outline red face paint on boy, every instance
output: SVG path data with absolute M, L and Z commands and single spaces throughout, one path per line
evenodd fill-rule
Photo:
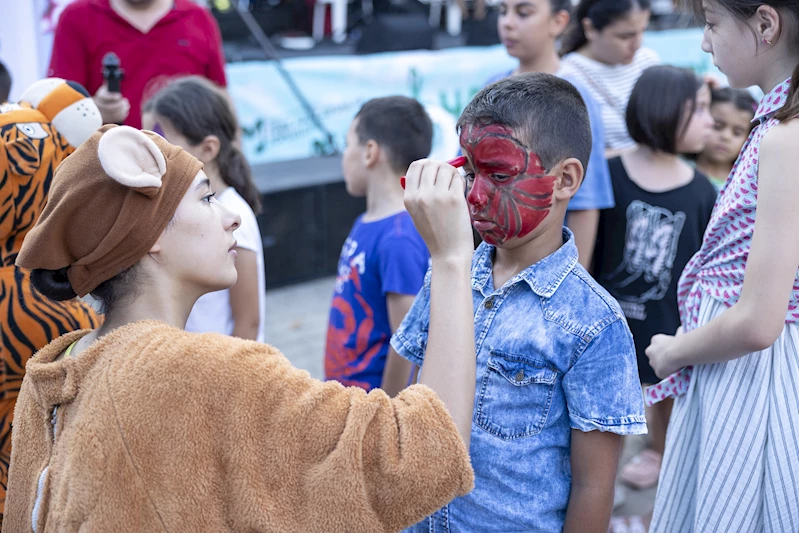
M 547 175 L 538 156 L 512 135 L 512 130 L 505 126 L 495 124 L 486 126 L 467 126 L 461 133 L 461 146 L 470 159 L 473 169 L 467 201 L 474 226 L 485 242 L 494 245 L 501 245 L 511 239 L 525 237 L 538 227 L 548 214 L 551 207 L 556 177 Z

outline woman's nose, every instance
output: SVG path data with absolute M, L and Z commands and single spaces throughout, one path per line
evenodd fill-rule
M 232 219 L 232 223 L 230 229 L 232 231 L 240 227 L 241 223 L 241 218 L 239 214 L 235 213 L 234 212 Z
M 235 212 L 220 203 L 218 204 L 222 211 L 222 218 L 224 229 L 227 231 L 233 231 L 238 228 L 241 224 L 241 217 Z

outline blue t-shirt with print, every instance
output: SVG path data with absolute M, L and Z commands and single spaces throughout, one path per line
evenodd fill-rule
M 471 279 L 473 297 L 476 353 L 476 386 L 470 452 L 475 475 L 475 489 L 408 530 L 413 533 L 483 533 L 489 531 L 562 532 L 571 488 L 571 430 L 612 432 L 621 435 L 646 433 L 643 396 L 639 386 L 635 346 L 618 303 L 577 263 L 577 252 L 572 233 L 564 227 L 564 245 L 554 253 L 519 273 L 502 287 L 494 287 L 492 269 L 495 248 L 483 242 L 473 256 Z M 423 366 L 430 322 L 430 273 L 423 287 L 391 343 L 400 356 Z
M 615 206 L 614 198 L 608 165 L 604 152 L 605 148 L 605 133 L 600 108 L 587 90 L 577 81 L 568 77 L 563 77 L 577 88 L 584 100 L 587 108 L 591 126 L 593 143 L 588 165 L 581 187 L 570 201 L 568 207 L 569 211 L 597 210 L 608 209 Z M 514 71 L 509 71 L 497 75 L 491 78 L 485 85 L 490 84 L 512 75 Z
M 428 250 L 407 211 L 381 220 L 365 222 L 362 216 L 357 219 L 343 247 L 339 261 L 336 285 L 330 313 L 325 356 L 325 379 L 334 379 L 348 386 L 356 386 L 369 390 L 380 386 L 389 346 L 391 330 L 387 308 L 387 293 L 414 295 L 421 289 L 429 261 Z

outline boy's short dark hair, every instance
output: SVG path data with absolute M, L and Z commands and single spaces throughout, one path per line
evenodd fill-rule
M 358 122 L 355 130 L 361 145 L 372 139 L 387 151 L 389 164 L 396 173 L 404 173 L 413 162 L 427 157 L 432 150 L 433 125 L 423 106 L 416 100 L 401 96 L 393 96 L 373 99 L 365 103 L 356 116 Z
M 686 120 L 680 128 L 684 117 L 690 117 L 695 110 L 697 92 L 704 83 L 691 70 L 664 65 L 647 68 L 637 82 L 632 92 L 626 112 L 626 120 L 629 133 L 632 139 L 638 143 L 666 153 L 676 154 L 678 141 L 690 122 Z
M 577 158 L 586 170 L 592 148 L 592 136 L 589 115 L 584 101 L 577 89 L 569 82 L 552 75 L 540 73 L 525 73 L 505 78 L 490 85 L 477 94 L 463 112 L 457 124 L 458 132 L 468 125 L 473 124 L 483 125 L 496 124 L 507 126 L 514 130 L 526 146 L 538 155 L 544 167 L 548 170 L 567 158 Z
M 10 74 L 8 70 L 4 64 L 0 61 L 0 104 L 8 101 L 10 91 L 12 82 Z

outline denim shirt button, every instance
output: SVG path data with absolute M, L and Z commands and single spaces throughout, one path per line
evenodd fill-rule
M 487 300 L 486 299 L 484 306 L 486 309 L 491 310 L 494 306 L 494 300 L 495 299 L 491 298 Z
M 515 380 L 518 382 L 520 382 L 524 380 L 524 372 L 523 370 L 519 370 L 515 375 Z

